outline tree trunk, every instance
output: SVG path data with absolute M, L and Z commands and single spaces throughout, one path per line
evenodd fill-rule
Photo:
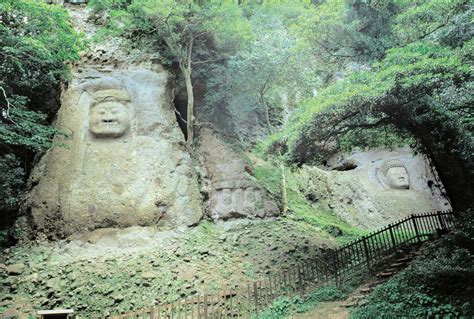
M 265 119 L 268 130 L 271 135 L 272 132 L 272 127 L 270 122 L 269 113 L 269 109 L 264 96 L 265 92 L 263 91 L 261 92 L 260 93 L 260 101 L 263 107 L 264 111 Z
M 474 182 L 474 170 L 473 165 L 453 152 L 449 149 L 446 149 L 431 151 L 439 145 L 439 143 L 432 145 L 431 143 L 427 143 L 425 138 L 425 148 L 427 154 L 432 160 L 441 180 L 442 181 L 452 205 L 455 210 L 462 211 L 474 207 Z
M 192 81 L 192 57 L 193 43 L 194 39 L 191 39 L 188 44 L 186 48 L 186 60 L 181 60 L 179 64 L 182 73 L 184 78 L 187 92 L 187 116 L 186 120 L 187 128 L 187 139 L 186 143 L 188 150 L 192 150 L 192 147 L 194 135 L 193 127 L 194 117 L 194 97 Z
M 272 129 L 271 123 L 270 122 L 269 113 L 269 109 L 266 103 L 264 101 L 264 107 L 266 123 L 270 134 L 271 134 L 273 130 Z
M 194 98 L 192 81 L 191 74 L 191 70 L 185 67 L 181 67 L 181 69 L 185 82 L 187 94 L 187 115 L 186 119 L 187 125 L 187 147 L 191 148 L 193 141 L 194 136 L 193 127 L 193 122 L 194 118 L 193 114 L 194 104 Z
M 282 174 L 281 177 L 280 187 L 281 195 L 282 213 L 284 214 L 287 212 L 288 208 L 287 196 L 286 191 L 286 183 L 285 170 L 283 164 L 280 164 L 281 174 Z

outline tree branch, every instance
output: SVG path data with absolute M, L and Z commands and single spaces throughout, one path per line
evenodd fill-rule
M 14 121 L 13 120 L 10 115 L 10 109 L 12 105 L 9 100 L 3 87 L 1 86 L 0 85 L 0 89 L 3 93 L 7 106 L 6 110 L 4 109 L 2 109 L 2 115 L 5 119 L 10 121 L 17 126 L 19 125 Z

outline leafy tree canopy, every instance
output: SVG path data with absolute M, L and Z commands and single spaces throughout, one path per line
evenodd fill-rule
M 69 68 L 65 61 L 76 61 L 79 57 L 79 51 L 84 48 L 84 43 L 69 24 L 67 12 L 57 7 L 44 4 L 43 1 L 21 0 L 7 0 L 0 2 L 0 54 L 2 61 L 0 65 L 0 105 L 2 109 L 2 122 L 0 128 L 0 141 L 2 149 L 10 145 L 25 147 L 33 151 L 46 150 L 51 144 L 52 137 L 58 132 L 47 125 L 45 112 L 54 112 L 57 108 L 57 96 L 59 92 L 59 85 L 61 81 L 67 80 L 69 73 Z
M 474 112 L 473 106 L 472 27 L 465 12 L 473 12 L 473 6 L 467 1 L 424 1 L 420 4 L 401 1 L 384 1 L 384 6 L 393 5 L 395 9 L 386 28 L 385 43 L 393 43 L 381 54 L 365 54 L 365 67 L 354 72 L 323 90 L 318 97 L 308 100 L 300 111 L 295 114 L 292 123 L 281 137 L 289 149 L 288 158 L 292 161 L 302 163 L 323 158 L 345 144 L 360 145 L 370 145 L 374 138 L 384 132 L 412 138 L 418 147 L 433 160 L 456 207 L 468 207 L 473 204 L 469 196 L 473 189 L 472 183 L 473 167 L 471 159 L 474 149 L 472 125 Z M 326 33 L 307 35 L 319 45 L 326 45 L 332 38 L 332 32 L 341 28 L 347 31 L 347 39 L 354 41 L 367 35 L 366 29 L 354 29 L 343 24 L 339 14 L 335 14 L 336 19 L 327 25 L 325 21 L 318 22 L 329 28 Z M 356 46 L 346 46 L 340 41 L 328 50 L 321 49 L 332 58 L 350 56 L 346 52 L 357 53 Z M 335 1 L 345 10 L 359 1 Z M 374 1 L 367 6 L 372 7 L 378 2 Z M 454 30 L 459 33 L 452 37 Z
M 1 111 L 0 122 L 0 149 L 2 153 L 0 160 L 2 171 L 0 182 L 2 193 L 0 201 L 0 210 L 13 208 L 17 205 L 29 165 L 34 154 L 50 148 L 54 135 L 62 133 L 48 125 L 59 105 L 58 101 L 61 83 L 69 78 L 69 67 L 65 62 L 78 60 L 80 52 L 85 46 L 83 38 L 76 33 L 70 24 L 67 13 L 64 9 L 46 4 L 39 0 L 3 0 L 0 4 L 0 104 Z

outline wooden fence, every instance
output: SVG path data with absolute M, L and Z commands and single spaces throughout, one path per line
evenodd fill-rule
M 188 319 L 252 318 L 275 300 L 284 296 L 290 297 L 298 294 L 302 296 L 307 292 L 332 283 L 340 284 L 348 276 L 365 268 L 371 271 L 374 264 L 395 253 L 404 246 L 421 242 L 428 239 L 436 233 L 454 229 L 455 215 L 452 211 L 441 212 L 413 215 L 363 237 L 336 250 L 329 250 L 320 257 L 289 270 L 233 289 L 223 290 L 216 294 L 190 297 L 175 302 L 155 305 L 127 313 L 111 316 L 110 318 Z

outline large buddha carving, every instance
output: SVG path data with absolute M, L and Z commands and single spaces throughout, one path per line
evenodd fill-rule
M 389 188 L 394 189 L 409 189 L 410 185 L 409 180 L 409 176 L 407 170 L 401 161 L 395 159 L 391 159 L 383 162 L 379 170 L 382 176 L 383 183 Z
M 202 204 L 197 180 L 189 154 L 184 149 L 184 138 L 176 122 L 167 85 L 167 73 L 162 70 L 157 72 L 139 68 L 128 70 L 116 70 L 109 73 L 95 73 L 84 78 L 76 79 L 63 96 L 63 103 L 58 114 L 57 126 L 72 133 L 66 141 L 57 141 L 66 144 L 67 148 L 54 148 L 49 151 L 35 170 L 33 185 L 26 207 L 35 231 L 45 233 L 50 237 L 64 237 L 76 232 L 106 227 L 154 226 L 173 227 L 182 227 L 196 224 L 202 216 Z

